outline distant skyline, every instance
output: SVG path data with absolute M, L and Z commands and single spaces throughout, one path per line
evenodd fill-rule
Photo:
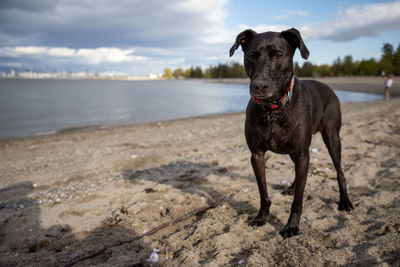
M 38 0 L 34 1 L 14 0 L 1 0 L 0 5 L 0 67 L 36 69 L 52 69 L 72 71 L 116 72 L 131 75 L 145 75 L 162 72 L 167 67 L 171 68 L 197 66 L 205 67 L 212 65 L 234 61 L 242 62 L 242 52 L 236 53 L 233 58 L 229 58 L 228 51 L 238 33 L 249 27 L 258 32 L 269 31 L 279 31 L 294 27 L 300 30 L 311 53 L 309 61 L 315 64 L 331 64 L 336 58 L 352 55 L 355 60 L 374 58 L 379 59 L 383 42 L 391 43 L 396 49 L 400 42 L 400 1 L 370 1 L 366 0 L 344 1 L 293 1 L 283 0 L 275 2 L 257 0 L 253 1 L 231 0 L 199 0 L 177 1 L 145 0 L 121 1 L 101 0 L 97 1 L 81 0 Z M 302 65 L 304 61 L 297 54 L 295 59 Z

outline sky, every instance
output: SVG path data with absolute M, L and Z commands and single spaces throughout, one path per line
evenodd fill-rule
M 229 59 L 229 50 L 239 32 L 250 28 L 260 33 L 267 31 L 282 31 L 293 27 L 299 30 L 310 52 L 309 61 L 315 64 L 331 64 L 336 58 L 352 55 L 355 60 L 374 58 L 379 59 L 383 43 L 391 43 L 396 50 L 400 42 L 400 1 L 346 0 L 291 1 L 287 0 L 271 1 L 254 0 L 250 1 L 236 0 L 48 0 L 0 0 L 0 67 L 21 68 L 36 70 L 53 70 L 109 72 L 116 72 L 131 75 L 144 75 L 163 72 L 166 67 L 173 69 L 180 67 L 200 66 L 204 68 L 220 63 L 243 62 L 243 52 L 239 50 Z M 297 51 L 294 59 L 301 64 L 304 62 Z

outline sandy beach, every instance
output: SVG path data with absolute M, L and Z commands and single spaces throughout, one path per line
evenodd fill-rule
M 279 233 L 288 220 L 292 197 L 280 194 L 294 179 L 294 166 L 289 156 L 267 153 L 267 183 L 272 202 L 268 223 L 261 227 L 251 227 L 248 222 L 256 216 L 259 205 L 259 193 L 250 163 L 250 156 L 243 133 L 245 115 L 241 113 L 194 118 L 114 128 L 84 129 L 69 130 L 50 135 L 0 141 L 0 266 L 62 266 L 87 253 L 118 241 L 132 238 L 204 206 L 210 206 L 210 209 L 134 242 L 111 248 L 97 256 L 78 263 L 77 266 L 337 266 L 400 266 L 400 98 L 399 82 L 395 82 L 391 101 L 342 104 L 343 125 L 341 130 L 342 146 L 342 164 L 347 181 L 350 198 L 356 208 L 350 212 L 338 212 L 339 192 L 333 165 L 319 133 L 315 135 L 311 147 L 310 171 L 306 188 L 299 236 L 283 240 Z M 341 84 L 347 89 L 381 93 L 383 89 L 378 79 L 364 80 L 352 83 L 349 79 L 327 80 L 328 84 Z M 158 261 L 149 262 L 151 253 Z

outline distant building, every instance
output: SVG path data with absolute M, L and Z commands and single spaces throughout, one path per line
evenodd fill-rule
M 160 74 L 150 74 L 148 75 L 149 79 L 156 79 L 160 78 L 159 75 Z
M 121 72 L 113 71 L 107 71 L 99 73 L 91 71 L 73 72 L 69 72 L 64 70 L 58 71 L 49 71 L 51 70 L 43 71 L 31 71 L 33 70 L 25 71 L 17 71 L 13 69 L 8 73 L 6 72 L 0 72 L 0 78 L 10 78 L 33 79 L 101 79 L 124 80 L 153 80 L 162 78 L 162 73 L 156 74 L 153 73 L 145 76 L 130 76 L 125 73 Z

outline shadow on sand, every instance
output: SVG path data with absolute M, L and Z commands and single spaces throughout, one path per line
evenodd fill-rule
M 101 223 L 102 226 L 92 231 L 74 234 L 69 225 L 54 225 L 46 229 L 41 226 L 41 207 L 29 197 L 36 190 L 31 182 L 24 182 L 7 187 L 0 190 L 0 244 L 1 251 L 0 266 L 23 265 L 28 266 L 32 264 L 41 266 L 63 265 L 79 257 L 117 241 L 129 239 L 138 235 L 135 231 L 118 221 L 118 215 L 123 215 L 123 210 L 112 211 L 114 217 L 110 216 Z M 143 170 L 126 169 L 122 173 L 123 179 L 133 184 L 143 181 L 151 181 L 172 186 L 180 191 L 205 198 L 208 204 L 213 206 L 222 202 L 227 203 L 239 214 L 249 214 L 254 217 L 258 210 L 247 201 L 239 201 L 232 197 L 234 192 L 219 191 L 215 188 L 223 188 L 219 184 L 214 186 L 206 177 L 213 176 L 228 179 L 233 182 L 237 179 L 249 179 L 215 163 L 193 163 L 186 161 L 179 161 L 173 163 Z M 91 259 L 86 260 L 84 264 L 93 265 L 105 264 L 117 266 L 124 262 L 130 265 L 146 265 L 152 249 L 149 243 L 142 239 L 134 242 L 110 249 Z M 273 217 L 270 222 L 278 230 L 284 226 Z

